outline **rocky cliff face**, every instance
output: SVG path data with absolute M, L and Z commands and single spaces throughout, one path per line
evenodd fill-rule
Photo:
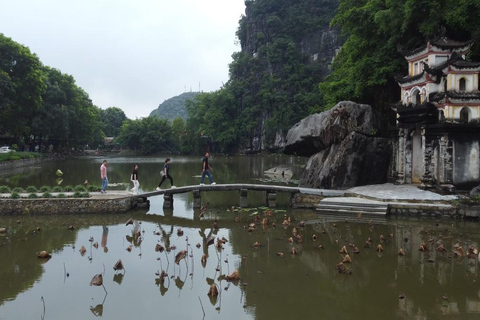
M 285 153 L 306 156 L 311 156 L 300 180 L 300 186 L 306 187 L 336 189 L 343 189 L 361 185 L 382 183 L 386 181 L 390 154 L 390 147 L 387 140 L 383 138 L 375 137 L 378 124 L 373 113 L 371 106 L 347 102 L 341 102 L 333 108 L 323 113 L 315 114 L 303 119 L 289 130 L 286 138 Z
M 285 0 L 279 1 L 276 10 L 264 0 L 257 1 L 246 1 L 246 14 L 242 20 L 238 35 L 241 43 L 242 52 L 258 59 L 258 67 L 255 72 L 258 73 L 258 78 L 269 76 L 284 82 L 291 81 L 292 76 L 291 72 L 296 70 L 287 71 L 284 63 L 287 55 L 293 55 L 289 44 L 278 57 L 274 51 L 283 45 L 278 39 L 285 39 L 294 43 L 296 52 L 302 56 L 302 63 L 312 70 L 307 72 L 309 79 L 298 79 L 292 87 L 273 88 L 272 95 L 283 93 L 281 104 L 290 104 L 292 109 L 299 108 L 298 96 L 307 93 L 318 94 L 317 84 L 322 81 L 324 77 L 330 73 L 330 66 L 343 41 L 339 36 L 339 29 L 329 29 L 330 20 L 334 13 L 339 1 L 325 0 L 317 2 Z M 272 128 L 267 125 L 272 118 L 279 116 L 274 114 L 276 106 L 274 101 L 269 105 L 265 105 L 265 99 L 257 98 L 264 84 L 251 83 L 250 94 L 264 110 L 257 118 L 257 125 L 252 134 L 249 144 L 242 147 L 245 152 L 276 151 L 282 151 L 285 144 L 286 129 L 280 123 L 272 133 Z M 293 15 L 303 15 L 309 19 L 305 26 L 301 26 L 295 31 L 288 22 Z M 300 110 L 304 114 L 308 114 L 308 110 Z

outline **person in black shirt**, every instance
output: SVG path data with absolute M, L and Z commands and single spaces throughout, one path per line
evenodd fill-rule
M 170 180 L 171 184 L 171 188 L 177 188 L 174 186 L 173 179 L 170 175 L 170 167 L 171 159 L 169 158 L 168 157 L 165 161 L 165 162 L 162 173 L 163 176 L 156 190 L 159 191 L 161 190 L 161 186 L 162 184 L 166 179 L 167 178 Z
M 134 194 L 138 194 L 139 183 L 138 176 L 138 165 L 134 165 L 132 170 L 131 179 L 131 180 L 133 184 L 133 188 L 131 190 Z
M 201 178 L 200 185 L 204 185 L 204 181 L 205 175 L 209 178 L 211 184 L 213 185 L 217 184 L 213 181 L 210 171 L 214 171 L 213 170 L 209 165 L 208 161 L 209 157 L 209 153 L 207 152 L 206 152 L 202 161 L 202 173 Z

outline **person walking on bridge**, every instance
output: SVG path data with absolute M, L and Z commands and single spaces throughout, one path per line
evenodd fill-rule
M 161 186 L 166 179 L 167 178 L 170 180 L 171 184 L 171 188 L 176 188 L 174 185 L 173 179 L 170 175 L 170 167 L 171 159 L 169 158 L 168 157 L 165 161 L 165 163 L 162 172 L 163 177 L 158 186 L 155 190 L 159 191 L 161 190 Z
M 106 188 L 108 184 L 107 170 L 106 163 L 107 165 L 107 160 L 103 160 L 101 167 L 100 165 L 100 170 L 102 182 L 101 193 L 106 193 Z
M 210 167 L 208 162 L 209 158 L 209 154 L 210 153 L 206 152 L 202 161 L 202 173 L 201 178 L 200 185 L 204 185 L 204 181 L 205 175 L 209 178 L 211 184 L 213 185 L 217 184 L 213 181 L 210 171 L 212 171 L 214 170 Z
M 138 176 L 138 165 L 134 165 L 132 171 L 131 178 L 132 184 L 133 182 L 133 188 L 130 190 L 134 193 L 132 194 L 138 194 L 139 185 Z

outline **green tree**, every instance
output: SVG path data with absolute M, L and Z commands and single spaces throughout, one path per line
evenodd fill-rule
M 23 46 L 17 43 L 0 33 L 0 133 L 7 133 L 16 136 L 28 135 L 30 131 L 30 123 L 31 119 L 38 111 L 42 105 L 41 95 L 46 88 L 42 80 L 41 63 L 36 55 L 31 53 L 28 47 Z
M 154 117 L 149 117 L 133 120 L 128 119 L 124 121 L 118 137 L 118 140 L 124 147 L 141 152 L 143 154 L 151 154 L 157 152 L 173 151 L 174 143 L 171 126 L 168 120 Z
M 100 112 L 101 116 L 101 121 L 103 125 L 103 131 L 106 136 L 111 137 L 116 137 L 119 133 L 123 123 L 127 118 L 124 112 L 120 108 L 114 107 L 110 107 Z

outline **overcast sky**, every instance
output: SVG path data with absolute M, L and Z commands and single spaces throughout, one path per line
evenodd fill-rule
M 240 50 L 235 34 L 240 17 L 245 11 L 244 0 L 72 0 L 0 0 L 0 33 L 27 47 L 41 59 L 42 63 L 74 77 L 78 85 L 88 93 L 94 104 L 104 109 L 111 106 L 120 107 L 132 119 L 148 116 L 163 101 L 186 91 L 199 91 L 213 91 L 218 90 L 228 79 L 228 64 L 232 61 L 231 54 Z

